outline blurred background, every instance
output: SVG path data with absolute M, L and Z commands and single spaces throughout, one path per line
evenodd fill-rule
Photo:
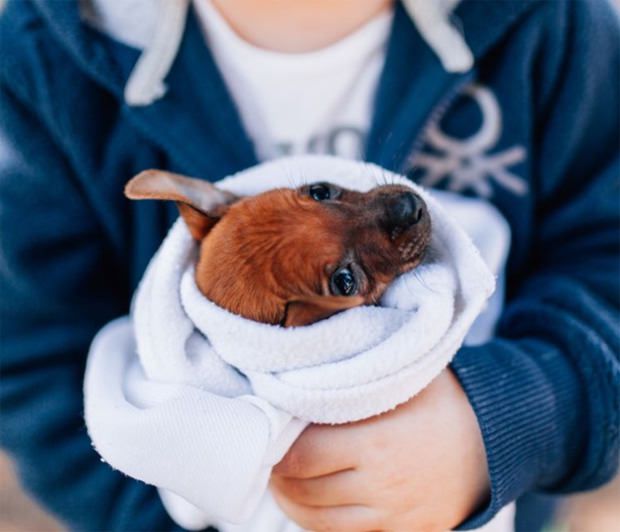
M 554 523 L 549 527 L 548 532 L 620 532 L 620 475 L 614 481 L 601 489 L 577 496 L 565 498 Z M 56 520 L 37 505 L 21 488 L 9 457 L 0 451 L 0 532 L 52 532 L 65 530 Z M 620 9 L 620 0 L 614 0 L 614 1 Z M 0 12 L 3 4 L 5 0 L 0 0 Z M 588 1 L 586 0 L 566 0 L 570 1 Z M 50 0 L 54 1 L 70 1 L 68 0 Z

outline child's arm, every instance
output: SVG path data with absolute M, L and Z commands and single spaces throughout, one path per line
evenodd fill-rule
M 2 250 L 0 256 L 0 307 L 2 383 L 0 397 L 2 408 L 1 443 L 15 461 L 24 487 L 73 529 L 100 530 L 171 530 L 176 528 L 162 507 L 155 489 L 126 477 L 102 463 L 91 445 L 84 426 L 83 413 L 82 380 L 88 346 L 97 329 L 108 320 L 126 312 L 129 282 L 114 260 L 117 253 L 91 211 L 74 174 L 71 162 L 59 148 L 64 140 L 48 134 L 44 120 L 31 111 L 40 94 L 15 94 L 0 81 L 0 225 L 2 233 Z M 22 88 L 28 85 L 15 78 L 14 86 Z
M 494 341 L 480 347 L 461 349 L 452 366 L 473 405 L 485 441 L 491 484 L 491 500 L 464 525 L 474 528 L 489 520 L 501 507 L 529 490 L 559 493 L 591 489 L 609 480 L 618 466 L 620 411 L 620 332 L 619 328 L 620 288 L 620 106 L 618 84 L 620 77 L 620 55 L 618 17 L 606 1 L 588 2 L 551 2 L 541 4 L 549 36 L 538 63 L 540 78 L 532 80 L 533 94 L 537 99 L 536 153 L 531 153 L 538 177 L 532 191 L 537 201 L 535 245 L 529 262 L 512 274 L 509 299 Z M 412 498 L 420 472 L 429 472 L 429 460 L 434 460 L 434 474 L 427 478 L 451 495 L 461 484 L 459 463 L 461 439 L 453 439 L 454 451 L 438 461 L 436 449 L 413 445 L 417 461 L 404 460 L 398 465 L 411 476 L 408 482 L 397 476 L 401 491 L 391 491 L 392 499 L 408 500 L 412 508 L 432 510 L 437 526 L 456 525 L 445 520 L 462 500 L 452 497 L 438 498 L 435 486 L 420 488 Z M 281 472 L 300 478 L 315 476 L 305 463 L 324 471 L 336 471 L 350 463 L 369 468 L 363 455 L 383 431 L 384 423 L 375 423 L 376 435 L 368 424 L 363 432 L 325 429 L 306 446 L 303 434 Z M 288 483 L 275 480 L 281 495 L 307 524 L 320 523 L 325 510 L 310 510 L 312 497 L 327 488 L 319 482 Z M 393 503 L 381 500 L 380 489 L 367 489 L 376 472 L 366 470 L 366 475 L 340 490 L 341 501 L 379 506 L 379 513 Z M 387 461 L 399 456 L 388 444 L 383 446 Z M 413 422 L 406 412 L 398 418 L 403 429 Z M 327 454 L 322 465 L 311 452 L 319 448 Z M 402 521 L 402 527 L 413 530 L 425 522 Z M 434 427 L 439 447 L 446 450 L 441 431 Z M 431 429 L 417 423 L 421 435 Z M 384 526 L 375 520 L 370 522 L 376 529 Z M 400 440 L 402 446 L 412 445 L 406 440 Z

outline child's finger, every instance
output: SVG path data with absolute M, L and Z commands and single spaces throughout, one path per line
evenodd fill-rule
M 305 530 L 337 530 L 341 532 L 351 531 L 360 532 L 381 529 L 381 516 L 377 511 L 369 507 L 348 505 L 344 506 L 324 507 L 315 507 L 300 505 L 290 500 L 275 490 L 274 496 L 279 506 L 286 515 Z
M 286 477 L 297 478 L 310 478 L 322 476 L 354 468 L 358 462 L 354 444 L 355 440 L 353 433 L 354 428 L 337 427 L 321 425 L 314 425 L 306 429 L 281 461 L 273 469 L 274 474 Z
M 323 507 L 349 505 L 363 505 L 367 502 L 366 483 L 360 481 L 360 473 L 353 469 L 328 475 L 307 479 L 300 479 L 290 478 L 274 475 L 271 481 L 271 488 L 281 493 L 289 500 L 298 504 L 309 506 Z

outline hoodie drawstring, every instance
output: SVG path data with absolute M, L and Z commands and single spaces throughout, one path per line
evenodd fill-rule
M 163 96 L 166 91 L 164 80 L 172 66 L 183 36 L 184 27 L 190 0 L 160 0 L 157 21 L 152 40 L 142 53 L 133 69 L 125 87 L 124 96 L 126 102 L 133 106 L 144 106 L 152 103 Z

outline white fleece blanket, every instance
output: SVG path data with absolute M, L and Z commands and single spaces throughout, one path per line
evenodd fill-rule
M 181 525 L 194 529 L 212 523 L 224 529 L 232 523 L 247 524 L 246 530 L 274 530 L 275 523 L 287 522 L 265 494 L 269 473 L 308 423 L 346 423 L 388 411 L 418 393 L 451 361 L 494 289 L 494 272 L 500 272 L 508 250 L 508 228 L 497 210 L 481 202 L 442 194 L 431 195 L 406 179 L 375 166 L 328 157 L 304 156 L 265 163 L 221 181 L 218 186 L 241 195 L 252 195 L 276 187 L 289 187 L 315 181 L 329 181 L 345 187 L 365 191 L 385 182 L 408 185 L 425 199 L 431 216 L 433 231 L 429 254 L 422 265 L 394 281 L 378 307 L 357 307 L 309 326 L 289 329 L 253 322 L 227 312 L 204 298 L 195 285 L 193 269 L 198 250 L 181 219 L 175 224 L 151 262 L 135 296 L 131 319 L 124 317 L 106 326 L 95 338 L 89 356 L 85 380 L 85 413 L 87 426 L 95 448 L 110 465 L 131 476 L 158 487 L 169 512 Z M 489 305 L 495 316 L 482 316 L 470 336 L 477 343 L 489 337 L 500 305 Z M 485 254 L 486 263 L 462 227 L 467 228 Z

